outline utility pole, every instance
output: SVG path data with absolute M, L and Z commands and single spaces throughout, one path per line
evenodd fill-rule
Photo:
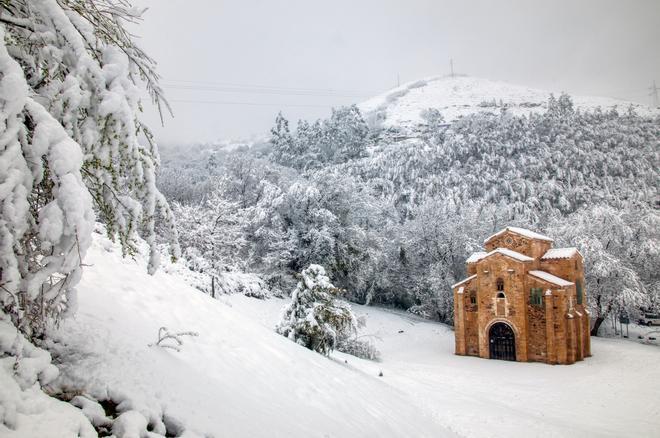
M 660 101 L 658 92 L 658 88 L 656 84 L 656 81 L 654 79 L 653 84 L 650 88 L 649 88 L 652 92 L 648 95 L 651 96 L 653 100 L 653 107 L 656 108 L 660 107 Z
M 453 58 L 450 58 L 450 75 L 453 79 L 454 75 Z

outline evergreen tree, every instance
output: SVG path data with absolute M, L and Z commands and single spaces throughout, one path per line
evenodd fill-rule
M 297 159 L 295 155 L 294 139 L 290 132 L 288 119 L 287 120 L 280 111 L 275 119 L 275 125 L 271 130 L 271 137 L 270 142 L 272 146 L 272 152 L 273 160 L 278 163 L 295 167 L 294 164 Z
M 327 355 L 335 348 L 339 339 L 348 336 L 357 330 L 357 320 L 349 304 L 339 299 L 340 290 L 334 287 L 327 276 L 323 267 L 312 264 L 301 272 L 299 282 L 292 294 L 291 303 L 285 307 L 281 320 L 277 326 L 276 331 L 303 346 L 314 351 Z

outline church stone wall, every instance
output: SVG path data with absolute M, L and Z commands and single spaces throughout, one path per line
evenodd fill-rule
M 461 305 L 455 305 L 456 345 L 456 353 L 489 358 L 489 330 L 494 322 L 505 322 L 512 328 L 515 335 L 516 360 L 568 364 L 590 356 L 589 315 L 585 306 L 586 296 L 582 258 L 578 253 L 572 258 L 541 260 L 542 256 L 553 246 L 549 240 L 533 239 L 507 231 L 486 242 L 485 247 L 487 253 L 497 248 L 506 248 L 534 259 L 525 261 L 499 253 L 493 253 L 467 266 L 468 275 L 477 277 L 454 287 L 454 297 Z M 584 297 L 582 305 L 578 303 L 575 285 L 559 285 L 529 274 L 529 270 L 541 270 L 572 283 L 581 281 Z M 543 300 L 533 304 L 530 297 L 531 288 L 541 288 Z M 502 283 L 502 290 L 498 290 L 498 278 Z M 504 298 L 497 298 L 500 292 L 504 293 Z M 476 305 L 472 301 L 471 296 L 476 297 Z M 460 297 L 457 292 L 462 288 Z

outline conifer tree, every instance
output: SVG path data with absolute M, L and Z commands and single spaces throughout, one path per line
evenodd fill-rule
M 271 130 L 271 137 L 270 142 L 273 148 L 273 158 L 275 162 L 293 167 L 291 160 L 296 158 L 292 155 L 294 154 L 294 139 L 290 132 L 288 119 L 287 120 L 280 111 L 275 119 L 275 125 Z
M 298 283 L 292 294 L 292 302 L 285 307 L 281 320 L 277 326 L 276 331 L 301 345 L 311 350 L 327 355 L 335 348 L 339 339 L 354 333 L 357 329 L 357 320 L 349 304 L 338 298 L 341 291 L 333 286 L 326 274 L 324 268 L 319 265 L 312 264 L 301 272 Z

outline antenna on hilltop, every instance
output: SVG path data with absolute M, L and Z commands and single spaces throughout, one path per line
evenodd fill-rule
M 453 79 L 454 76 L 454 73 L 453 58 L 450 58 L 450 75 Z
M 652 92 L 648 95 L 651 96 L 653 100 L 653 107 L 658 108 L 656 107 L 660 107 L 660 101 L 658 92 L 658 88 L 656 84 L 656 81 L 654 79 L 653 84 L 653 85 L 649 88 Z

